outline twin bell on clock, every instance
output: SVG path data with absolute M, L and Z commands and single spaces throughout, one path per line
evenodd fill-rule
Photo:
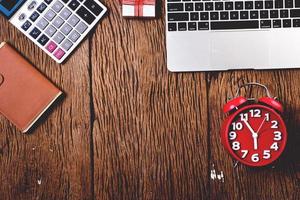
M 221 131 L 221 136 L 222 142 L 225 148 L 234 159 L 246 165 L 256 167 L 268 165 L 278 159 L 284 150 L 287 140 L 287 133 L 285 123 L 281 116 L 283 109 L 282 105 L 274 98 L 272 98 L 268 89 L 266 86 L 258 83 L 248 83 L 240 86 L 237 90 L 236 97 L 227 102 L 223 109 L 224 113 L 228 114 L 223 124 Z M 240 89 L 249 86 L 258 86 L 264 88 L 267 96 L 256 99 L 248 99 L 240 95 Z

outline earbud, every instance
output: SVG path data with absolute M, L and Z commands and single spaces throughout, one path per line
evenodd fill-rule
M 244 97 L 240 97 L 242 96 L 235 98 L 229 101 L 225 104 L 223 108 L 223 112 L 226 113 L 231 111 L 237 107 L 238 107 L 247 102 L 247 99 Z
M 259 98 L 258 101 L 258 102 L 263 103 L 270 106 L 271 107 L 275 109 L 281 113 L 283 112 L 283 106 L 277 101 L 273 98 L 269 97 L 261 97 L 263 98 Z

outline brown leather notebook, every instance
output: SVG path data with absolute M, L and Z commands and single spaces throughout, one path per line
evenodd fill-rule
M 28 131 L 39 118 L 62 93 L 62 92 L 50 82 L 27 61 L 13 48 L 7 43 L 4 42 L 0 44 L 0 112 L 18 128 L 24 133 Z

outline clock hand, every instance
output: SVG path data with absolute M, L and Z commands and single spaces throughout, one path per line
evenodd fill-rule
M 254 142 L 254 150 L 257 150 L 258 148 L 258 134 L 256 133 L 252 135 Z
M 258 134 L 255 132 L 254 131 L 248 122 L 249 121 L 243 120 L 246 125 L 250 131 L 252 135 L 254 144 L 254 149 L 257 150 L 258 148 L 258 139 L 257 141 Z
M 248 122 L 249 121 L 243 120 L 246 125 L 250 131 L 252 135 L 256 133 L 255 132 L 252 128 Z
M 266 119 L 266 117 L 265 117 L 260 125 L 258 129 L 254 134 L 252 132 L 252 136 L 254 141 L 254 150 L 257 150 L 258 148 L 258 133 L 262 127 Z
M 264 123 L 266 119 L 266 117 L 265 117 L 259 127 L 257 131 L 255 132 L 258 134 Z

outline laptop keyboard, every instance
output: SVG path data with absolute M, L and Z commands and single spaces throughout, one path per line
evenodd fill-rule
M 19 20 L 22 22 L 21 27 L 22 31 L 26 33 L 27 36 L 37 44 L 54 59 L 58 62 L 62 62 L 79 43 L 94 25 L 94 22 L 98 20 L 105 11 L 105 9 L 100 2 L 96 3 L 96 0 L 54 0 L 34 1 L 28 5 L 28 10 L 33 10 L 26 18 L 24 13 L 19 16 Z
M 167 15 L 168 31 L 196 31 L 219 30 L 251 29 L 289 28 L 294 27 L 300 27 L 300 0 L 276 0 L 270 1 L 266 0 L 262 1 L 258 0 L 254 1 L 227 1 L 195 0 L 167 0 Z

